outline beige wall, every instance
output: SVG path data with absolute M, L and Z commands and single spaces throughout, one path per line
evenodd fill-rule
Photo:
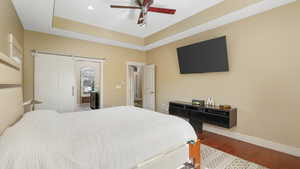
M 0 3 L 0 59 L 11 64 L 18 67 L 18 66 L 12 59 L 8 58 L 9 54 L 9 33 L 13 33 L 15 37 L 23 48 L 23 37 L 24 31 L 20 21 L 12 4 L 10 0 L 1 0 Z M 1 107 L 0 116 L 0 136 L 3 130 L 15 122 L 20 117 L 23 112 L 23 108 L 20 103 L 22 102 L 22 93 L 20 88 L 14 88 L 16 89 L 0 90 L 0 109 Z M 22 81 L 20 77 L 20 72 L 15 70 L 0 63 L 0 83 L 10 83 L 10 84 L 14 83 L 18 84 Z M 17 91 L 12 93 L 12 90 Z
M 209 21 L 216 19 L 229 13 L 233 12 L 251 5 L 259 2 L 263 0 L 224 0 L 224 1 L 218 4 L 198 13 L 190 17 L 179 22 L 164 29 L 145 38 L 145 44 L 148 45 L 155 42 L 163 39 L 168 37 L 182 32 L 192 28 L 196 26 L 201 25 L 208 22 Z
M 238 107 L 238 126 L 233 131 L 258 137 L 293 146 L 300 147 L 299 124 L 300 114 L 298 108 L 300 92 L 300 56 L 299 52 L 300 26 L 299 18 L 300 2 L 298 2 L 228 25 L 152 50 L 147 53 L 147 63 L 153 63 L 157 65 L 157 107 L 161 112 L 165 109 L 163 105 L 174 99 L 189 99 L 212 95 L 219 104 L 231 104 Z M 126 87 L 124 83 L 121 89 L 115 89 L 116 85 L 126 81 L 126 61 L 132 61 L 145 62 L 145 52 L 99 44 L 80 40 L 65 38 L 36 32 L 24 31 L 10 0 L 0 0 L 0 51 L 7 55 L 9 54 L 8 43 L 8 33 L 12 32 L 20 43 L 24 45 L 25 52 L 24 61 L 24 96 L 26 100 L 33 97 L 33 58 L 30 51 L 33 49 L 52 52 L 74 54 L 84 56 L 107 58 L 107 62 L 104 65 L 104 102 L 105 106 L 125 105 L 126 101 Z M 224 73 L 213 73 L 186 75 L 179 75 L 176 48 L 182 46 L 224 35 L 227 35 L 230 66 L 230 72 Z M 160 39 L 168 35 L 155 35 L 145 40 L 149 43 Z M 169 34 L 178 32 L 177 28 L 171 28 Z
M 238 108 L 238 125 L 233 131 L 277 142 L 296 147 L 300 147 L 300 127 L 299 123 L 300 115 L 299 105 L 300 97 L 300 24 L 299 20 L 300 12 L 300 2 L 298 2 L 272 10 L 268 12 L 197 35 L 147 52 L 147 63 L 157 64 L 157 109 L 161 111 L 165 110 L 165 104 L 174 99 L 185 99 L 200 98 L 206 96 L 213 96 L 218 104 L 230 104 Z M 227 36 L 230 67 L 230 72 L 181 75 L 179 71 L 176 48 L 197 42 L 225 35 Z
M 128 61 L 145 62 L 145 52 L 141 52 L 136 50 L 129 49 L 100 44 L 91 42 L 61 37 L 47 34 L 29 31 L 25 31 L 25 39 L 24 48 L 25 52 L 24 61 L 24 95 L 25 99 L 33 98 L 33 57 L 31 54 L 32 49 L 51 52 L 70 54 L 98 58 L 106 58 L 106 62 L 104 64 L 104 107 L 111 106 L 126 105 L 126 62 Z M 121 89 L 116 89 L 116 85 L 121 84 L 124 82 Z
M 0 52 L 4 53 L 5 55 L 9 55 L 9 45 L 8 41 L 9 37 L 9 33 L 13 33 L 16 38 L 21 45 L 23 45 L 23 37 L 24 31 L 21 23 L 11 2 L 11 0 L 1 0 L 0 3 Z
M 70 31 L 90 35 L 97 37 L 109 39 L 127 43 L 131 43 L 131 44 L 143 46 L 144 44 L 144 40 L 145 39 L 134 36 L 114 31 L 113 31 L 99 27 L 86 24 L 78 22 L 63 18 L 59 17 L 54 17 L 53 20 L 53 27 Z

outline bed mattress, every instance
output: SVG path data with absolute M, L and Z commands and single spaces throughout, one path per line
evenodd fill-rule
M 183 144 L 190 140 L 194 140 L 197 138 L 195 132 L 188 122 L 182 119 L 172 116 L 138 108 L 125 106 L 84 112 L 78 112 L 62 114 L 53 111 L 43 110 L 35 111 L 27 113 L 21 120 L 12 127 L 8 128 L 0 138 L 0 168 L 3 169 L 103 169 L 132 169 L 138 164 L 162 152 L 166 151 Z

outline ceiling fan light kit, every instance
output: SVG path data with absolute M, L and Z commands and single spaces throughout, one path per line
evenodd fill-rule
M 111 5 L 111 8 L 128 9 L 140 9 L 141 11 L 138 20 L 137 24 L 142 27 L 145 27 L 147 23 L 147 20 L 148 12 L 152 12 L 164 14 L 174 15 L 176 12 L 176 10 L 175 9 L 159 8 L 155 7 L 151 7 L 151 6 L 154 2 L 154 0 L 143 0 L 142 2 L 139 0 L 137 0 L 135 1 L 138 6 L 125 6 L 115 5 Z

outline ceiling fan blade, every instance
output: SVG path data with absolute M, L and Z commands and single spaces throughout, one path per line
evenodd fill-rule
M 153 0 L 143 0 L 143 4 L 144 8 L 146 6 L 150 7 L 149 6 L 153 4 Z
M 130 9 L 141 9 L 141 7 L 131 6 L 126 6 L 114 5 L 109 6 L 112 8 L 117 8 Z
M 161 13 L 168 14 L 175 14 L 176 12 L 176 10 L 175 9 L 171 9 L 163 8 L 150 7 L 148 10 L 148 11 L 153 12 Z

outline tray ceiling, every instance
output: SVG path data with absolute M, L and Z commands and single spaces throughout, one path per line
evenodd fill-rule
M 133 0 L 40 0 L 36 1 L 30 0 L 12 0 L 17 12 L 24 27 L 24 29 L 61 36 L 117 46 L 140 50 L 149 50 L 214 28 L 240 20 L 295 1 L 295 0 L 218 0 L 154 0 L 154 7 L 173 8 L 177 10 L 176 15 L 169 15 L 153 13 L 149 13 L 148 20 L 148 24 L 144 29 L 136 24 L 138 16 L 139 10 L 115 9 L 110 8 L 110 4 L 119 5 L 134 5 Z M 57 24 L 54 18 L 61 18 L 60 21 L 64 19 L 69 22 L 64 23 L 60 22 L 60 27 L 56 27 Z M 231 2 L 233 7 L 232 10 L 225 10 L 222 6 L 231 6 Z M 201 13 L 212 14 L 203 18 Z M 218 11 L 223 11 L 222 15 L 215 15 Z M 160 36 L 160 34 L 164 34 L 169 36 Z M 74 24 L 79 27 L 74 29 Z M 239 8 L 235 9 L 238 5 L 236 4 L 240 4 Z M 190 26 L 186 24 L 190 22 Z M 137 41 L 140 43 L 132 43 Z
M 134 0 L 65 0 L 56 0 L 54 14 L 56 16 L 61 17 L 83 23 L 108 29 L 115 31 L 124 33 L 140 37 L 144 37 L 148 36 L 165 28 L 191 16 L 218 3 L 224 1 L 222 0 L 154 0 L 153 7 L 160 7 L 177 9 L 176 15 L 170 15 L 155 13 L 149 13 L 148 18 L 148 23 L 146 27 L 142 28 L 137 25 L 137 21 L 139 14 L 140 10 L 116 9 L 111 9 L 109 5 L 135 5 Z M 94 8 L 93 10 L 89 10 L 88 7 Z

